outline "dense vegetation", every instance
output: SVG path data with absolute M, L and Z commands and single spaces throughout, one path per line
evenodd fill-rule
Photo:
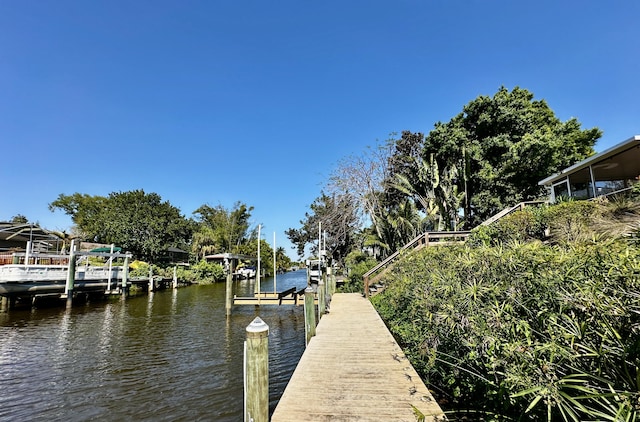
M 406 254 L 385 278 L 386 290 L 372 299 L 380 313 L 445 410 L 449 410 L 453 419 L 464 416 L 476 420 L 634 420 L 638 417 L 640 389 L 640 201 L 569 202 L 515 213 L 493 225 L 476 230 L 472 239 L 463 247 L 433 247 Z

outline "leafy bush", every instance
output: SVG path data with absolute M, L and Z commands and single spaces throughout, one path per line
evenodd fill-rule
M 338 290 L 341 292 L 363 292 L 363 275 L 377 264 L 377 261 L 372 257 L 364 253 L 358 251 L 350 252 L 345 259 L 345 266 L 347 270 L 348 276 L 345 280 L 345 284 Z
M 208 262 L 205 260 L 200 260 L 197 264 L 193 266 L 193 271 L 196 275 L 197 280 L 202 284 L 211 283 L 220 280 L 224 279 L 224 269 L 222 265 L 216 263 Z
M 582 243 L 567 247 L 517 242 L 496 246 L 427 248 L 407 256 L 387 274 L 385 291 L 371 299 L 423 378 L 433 389 L 442 406 L 460 412 L 473 411 L 495 421 L 502 414 L 520 420 L 623 420 L 636 418 L 640 387 L 640 294 L 640 251 L 622 240 L 597 243 Z M 578 206 L 584 216 L 590 215 L 591 208 Z M 573 221 L 581 224 L 585 221 L 577 217 Z
M 523 210 L 517 211 L 489 225 L 483 226 L 479 226 L 473 230 L 468 243 L 475 246 L 486 245 L 495 245 L 503 243 L 518 242 L 522 242 L 536 239 L 543 240 L 545 237 L 545 230 L 547 227 L 546 214 L 546 207 L 538 207 L 534 208 L 526 208 Z
M 559 242 L 572 242 L 589 241 L 597 234 L 594 226 L 594 222 L 601 217 L 605 211 L 602 203 L 595 201 L 566 201 L 552 206 L 547 209 L 544 217 L 548 225 L 552 241 Z

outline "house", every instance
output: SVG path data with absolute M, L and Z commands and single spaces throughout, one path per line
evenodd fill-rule
M 542 180 L 538 184 L 546 187 L 550 194 L 550 202 L 555 202 L 560 198 L 589 199 L 630 190 L 634 184 L 640 181 L 640 135 L 636 135 L 600 153 L 594 155 Z

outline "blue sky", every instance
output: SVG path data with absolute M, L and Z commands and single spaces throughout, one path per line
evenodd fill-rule
M 189 217 L 201 204 L 232 206 L 238 200 L 254 207 L 252 224 L 263 224 L 264 239 L 271 243 L 275 230 L 278 244 L 295 256 L 283 231 L 298 226 L 339 160 L 361 152 L 401 130 L 428 132 L 437 121 L 448 121 L 477 95 L 492 95 L 502 86 L 527 88 L 539 99 L 545 99 L 561 120 L 576 117 L 584 128 L 599 127 L 605 133 L 595 148 L 599 151 L 640 133 L 640 43 L 637 31 L 640 1 L 509 1 L 505 0 L 285 1 L 70 1 L 0 0 L 0 181 L 0 221 L 21 214 L 49 229 L 62 230 L 71 227 L 71 219 L 60 211 L 50 212 L 47 207 L 60 193 L 100 195 L 138 189 L 157 193 Z

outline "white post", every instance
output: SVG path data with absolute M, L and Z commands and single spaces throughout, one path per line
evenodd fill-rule
M 127 287 L 129 274 L 129 255 L 127 254 L 124 259 L 123 270 L 122 280 L 121 287 L 121 293 L 123 298 L 127 297 L 126 296 Z
M 260 304 L 260 294 L 261 290 L 260 283 L 260 276 L 261 270 L 260 266 L 261 262 L 260 257 L 260 247 L 261 225 L 259 225 L 258 228 L 258 237 L 257 242 L 258 240 L 257 253 L 257 266 L 256 283 L 256 287 L 258 295 L 258 304 Z
M 247 422 L 268 422 L 269 404 L 269 386 L 268 343 L 269 327 L 260 317 L 256 317 L 246 328 L 246 334 L 244 364 L 244 380 L 245 400 L 244 419 Z
M 322 242 L 321 244 L 322 230 L 322 222 L 319 222 L 318 242 L 318 260 L 322 259 L 321 258 Z
M 112 267 L 114 248 L 114 244 L 111 244 L 111 246 L 110 251 L 111 255 L 109 259 L 108 278 L 108 281 L 107 292 L 110 292 L 111 290 Z
M 593 168 L 591 165 L 589 166 L 592 192 L 593 198 L 596 198 L 597 196 L 596 183 L 593 170 Z
M 173 275 L 173 287 L 175 290 L 178 286 L 177 277 L 177 266 L 174 266 Z
M 277 272 L 276 263 L 276 234 L 274 231 L 273 236 L 273 267 L 274 275 L 273 273 L 274 285 L 274 294 L 277 294 L 276 281 Z
M 73 294 L 75 279 L 76 260 L 75 247 L 75 240 L 72 240 L 71 245 L 68 268 L 67 278 L 65 288 L 65 294 L 67 301 L 67 307 L 71 306 Z
M 31 242 L 29 241 L 27 241 L 25 253 L 25 259 L 24 264 L 27 265 L 29 264 L 29 255 L 31 247 Z

